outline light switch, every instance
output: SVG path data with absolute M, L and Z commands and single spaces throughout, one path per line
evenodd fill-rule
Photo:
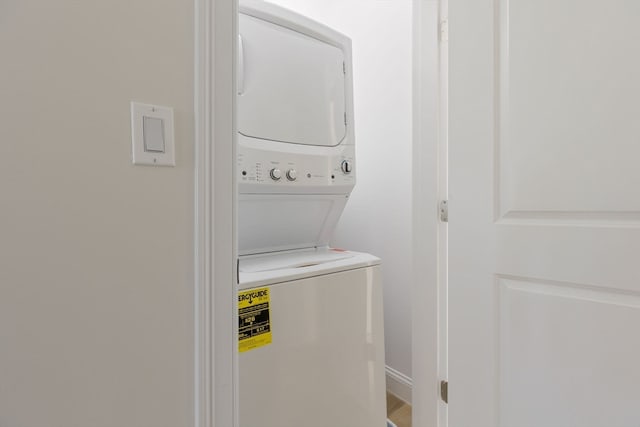
M 137 165 L 175 166 L 174 128 L 173 119 L 173 110 L 169 107 L 131 102 L 131 118 L 133 163 Z
M 144 147 L 145 151 L 150 152 L 165 153 L 165 141 L 163 120 L 159 118 L 143 116 L 143 131 Z

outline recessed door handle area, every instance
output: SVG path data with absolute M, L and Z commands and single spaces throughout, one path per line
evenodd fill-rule
M 237 64 L 238 68 L 237 75 L 237 94 L 241 96 L 244 92 L 244 53 L 243 40 L 242 35 L 238 34 L 238 51 L 237 53 L 238 57 Z

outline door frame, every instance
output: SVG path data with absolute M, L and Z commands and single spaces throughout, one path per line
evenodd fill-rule
M 237 425 L 237 354 L 235 345 L 237 333 L 235 284 L 237 280 L 235 148 L 235 70 L 237 19 L 237 0 L 194 0 L 194 94 L 195 159 L 194 276 L 194 310 L 195 314 L 194 357 L 194 427 L 229 427 Z
M 226 427 L 238 425 L 237 354 L 235 346 L 237 330 L 234 284 L 237 280 L 235 146 L 235 78 L 237 19 L 237 0 L 195 0 L 194 67 L 195 184 L 194 259 L 195 356 L 194 361 L 194 427 Z M 413 101 L 413 223 L 414 231 L 412 300 L 424 302 L 418 310 L 416 303 L 412 308 L 412 383 L 413 423 L 415 427 L 446 426 L 446 405 L 440 400 L 439 381 L 447 377 L 446 281 L 447 277 L 447 225 L 438 221 L 438 203 L 447 195 L 446 43 L 440 43 L 441 22 L 446 20 L 446 0 L 413 0 L 413 82 L 415 95 Z M 438 67 L 423 67 L 429 57 L 438 59 Z
M 447 5 L 446 0 L 413 0 L 413 135 L 412 160 L 413 240 L 412 335 L 412 418 L 414 427 L 445 427 L 447 423 L 447 406 L 440 398 L 440 381 L 447 379 L 447 223 L 439 221 L 439 203 L 447 198 L 447 40 L 446 33 Z

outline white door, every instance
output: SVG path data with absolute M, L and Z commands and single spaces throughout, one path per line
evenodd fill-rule
M 449 426 L 454 427 L 627 427 L 640 426 L 640 117 L 640 2 L 631 0 L 449 0 L 450 95 L 450 307 Z

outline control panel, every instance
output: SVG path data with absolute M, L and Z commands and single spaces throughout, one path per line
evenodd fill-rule
M 238 149 L 237 160 L 237 168 L 241 189 L 250 186 L 260 186 L 250 191 L 260 192 L 268 190 L 262 187 L 293 189 L 297 188 L 309 190 L 309 187 L 336 187 L 351 186 L 355 185 L 354 156 L 354 150 L 352 146 L 323 150 L 333 150 L 334 154 L 303 154 L 279 152 L 242 147 Z

